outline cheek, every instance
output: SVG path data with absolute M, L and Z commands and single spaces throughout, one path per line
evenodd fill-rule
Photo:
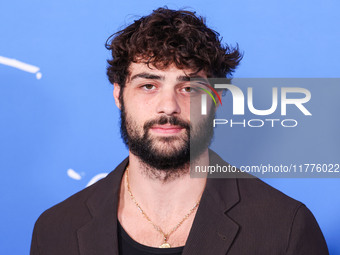
M 146 95 L 142 93 L 138 93 L 138 91 L 133 91 L 133 90 L 126 94 L 126 98 L 129 98 L 131 107 L 135 109 L 135 111 L 146 109 L 149 111 L 151 110 L 151 107 L 153 107 L 155 103 L 154 97 L 150 95 Z
M 148 100 L 147 100 L 138 93 L 132 89 L 130 89 L 126 88 L 124 92 L 124 96 L 125 108 L 132 114 L 130 115 L 137 114 L 144 109 L 145 109 L 145 106 L 149 105 L 149 104 Z
M 130 103 L 125 103 L 124 108 L 125 106 L 125 111 L 127 119 L 127 121 L 129 124 L 130 128 L 140 133 L 140 130 L 143 129 L 143 126 L 148 119 L 148 111 L 149 113 L 148 107 L 146 103 L 136 103 L 128 102 Z
M 188 108 L 190 120 L 192 123 L 193 124 L 197 123 L 203 117 L 201 114 L 201 98 L 199 97 L 191 97 L 190 100 Z
M 212 108 L 214 108 L 214 102 L 210 99 L 212 98 L 207 98 L 206 111 L 206 115 L 202 115 L 202 106 L 202 102 L 200 97 L 194 97 L 196 98 L 191 98 L 190 103 L 188 108 L 189 110 L 189 115 L 192 125 L 196 125 L 202 122 L 202 120 L 206 119 L 210 116 L 207 116 L 212 113 Z
M 178 95 L 176 99 L 179 106 L 180 107 L 181 115 L 190 117 L 190 110 L 191 110 L 193 106 L 191 102 L 191 100 L 189 96 L 186 96 Z

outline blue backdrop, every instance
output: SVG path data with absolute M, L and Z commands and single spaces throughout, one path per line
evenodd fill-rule
M 106 60 L 109 56 L 104 44 L 107 37 L 140 16 L 147 14 L 158 7 L 166 5 L 170 8 L 186 8 L 196 11 L 207 18 L 207 24 L 222 35 L 224 41 L 234 45 L 238 43 L 245 53 L 244 58 L 234 77 L 311 78 L 330 78 L 339 77 L 339 12 L 340 2 L 336 0 L 263 1 L 239 0 L 216 1 L 180 0 L 166 1 L 109 1 L 79 0 L 65 1 L 13 0 L 0 2 L 0 168 L 1 174 L 0 197 L 1 201 L 0 254 L 28 254 L 34 222 L 43 211 L 85 187 L 88 183 L 110 171 L 128 154 L 120 138 L 118 118 L 119 114 L 112 96 L 112 87 L 106 77 Z M 289 195 L 305 203 L 315 215 L 326 238 L 331 254 L 340 254 L 339 234 L 340 230 L 340 205 L 338 196 L 340 189 L 340 179 L 264 179 L 270 184 Z M 312 146 L 306 146 L 302 153 L 309 160 L 319 141 L 323 140 L 321 153 L 332 156 L 333 163 L 340 163 L 339 129 L 333 126 L 333 121 L 326 119 L 323 125 L 308 126 L 308 133 L 291 131 L 287 140 L 319 138 Z M 249 136 L 248 143 L 253 144 L 261 143 L 261 153 L 270 159 L 279 160 L 280 156 L 273 146 L 267 146 L 258 136 Z M 228 161 L 241 162 L 244 154 L 251 154 L 254 147 L 231 150 Z M 327 93 L 334 96 L 335 91 L 325 91 L 323 102 L 327 105 Z M 235 134 L 234 142 L 241 141 Z M 335 108 L 333 118 L 338 118 Z M 328 140 L 332 147 L 327 146 Z

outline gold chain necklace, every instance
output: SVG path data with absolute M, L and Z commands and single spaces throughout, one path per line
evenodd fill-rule
M 152 225 L 157 231 L 163 235 L 164 239 L 163 245 L 162 243 L 159 247 L 160 248 L 170 248 L 171 246 L 168 242 L 168 240 L 171 234 L 173 234 L 182 224 L 194 211 L 198 206 L 200 202 L 200 199 L 195 203 L 194 208 L 193 206 L 190 210 L 183 218 L 170 232 L 166 233 L 158 226 L 151 221 L 151 220 L 144 211 L 138 203 L 132 193 L 130 187 L 128 177 L 128 166 L 126 169 L 126 179 L 127 187 L 130 197 L 142 214 L 144 218 L 146 218 L 147 221 L 152 224 Z

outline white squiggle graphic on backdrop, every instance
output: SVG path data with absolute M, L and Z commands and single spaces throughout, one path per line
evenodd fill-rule
M 39 73 L 40 68 L 36 66 L 32 65 L 19 61 L 15 59 L 8 58 L 1 56 L 0 57 L 0 64 L 2 64 L 16 68 L 30 73 L 35 73 L 37 79 L 41 79 L 42 75 L 40 71 Z
M 103 178 L 104 178 L 109 174 L 107 173 L 102 173 L 95 175 L 89 182 L 86 186 L 87 187 L 93 184 Z
M 67 175 L 71 178 L 75 180 L 81 180 L 82 178 L 83 173 L 81 174 L 77 173 L 76 171 L 72 169 L 68 169 L 67 171 Z M 93 184 L 101 179 L 106 177 L 109 174 L 107 173 L 102 173 L 95 175 L 88 183 L 86 186 L 87 187 Z
M 67 175 L 71 178 L 77 180 L 81 180 L 82 178 L 82 176 L 78 173 L 72 169 L 68 169 L 67 171 Z

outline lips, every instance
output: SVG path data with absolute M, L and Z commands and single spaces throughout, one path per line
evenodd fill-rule
M 165 124 L 167 125 L 155 125 L 151 127 L 151 129 L 153 132 L 166 134 L 170 134 L 182 132 L 180 131 L 185 128 L 182 127 L 180 126 Z

